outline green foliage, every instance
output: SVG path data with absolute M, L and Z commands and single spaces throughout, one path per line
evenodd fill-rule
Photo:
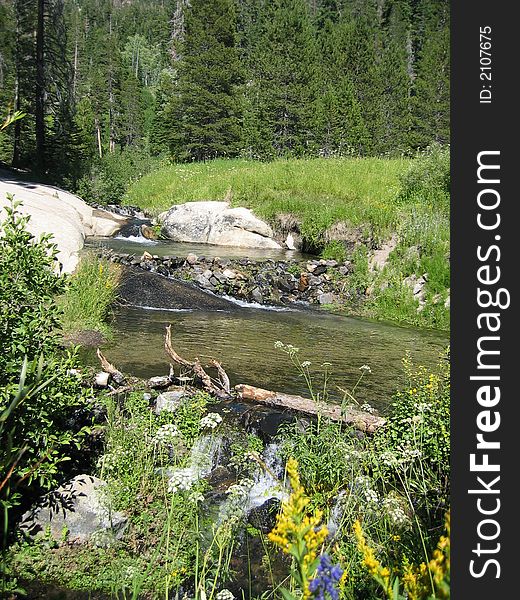
M 370 574 L 381 574 L 386 582 L 387 578 L 378 567 L 388 566 L 388 573 L 401 574 L 407 571 L 431 593 L 432 585 L 429 578 L 410 566 L 410 562 L 428 564 L 437 544 L 445 514 L 449 507 L 450 438 L 449 408 L 450 404 L 449 383 L 449 353 L 440 358 L 438 368 L 431 372 L 406 360 L 404 364 L 408 380 L 406 388 L 396 393 L 384 427 L 379 428 L 374 437 L 359 438 L 350 428 L 323 418 L 309 424 L 298 423 L 284 428 L 279 437 L 283 455 L 297 459 L 302 484 L 309 495 L 311 504 L 333 514 L 334 541 L 323 548 L 348 572 L 341 589 L 345 599 L 378 597 L 366 567 L 361 566 L 353 541 L 352 528 L 356 521 L 362 522 L 364 534 L 373 548 Z M 441 554 L 434 554 L 437 560 L 429 563 L 433 575 L 445 572 Z M 361 550 L 368 556 L 370 552 L 365 545 Z
M 107 321 L 110 315 L 110 309 L 116 297 L 119 273 L 118 267 L 112 263 L 100 259 L 93 254 L 87 254 L 82 257 L 78 267 L 72 277 L 65 293 L 60 299 L 59 304 L 63 312 L 62 317 L 62 331 L 67 332 L 91 329 L 106 333 L 110 331 Z
M 10 383 L 17 376 L 25 355 L 32 360 L 42 354 L 54 353 L 59 345 L 56 330 L 59 323 L 59 315 L 55 305 L 55 296 L 65 290 L 65 279 L 55 274 L 57 249 L 50 241 L 50 236 L 44 236 L 37 241 L 27 229 L 28 217 L 23 215 L 17 210 L 21 203 L 14 203 L 6 207 L 7 217 L 3 223 L 0 232 L 0 371 L 2 384 Z
M 103 158 L 96 161 L 91 168 L 90 173 L 82 177 L 78 184 L 77 193 L 88 202 L 95 202 L 103 205 L 120 203 L 129 186 L 161 165 L 161 158 L 150 157 L 144 150 L 128 148 L 124 150 L 106 154 Z
M 287 459 L 291 456 L 298 462 L 302 484 L 312 499 L 313 504 L 325 508 L 337 494 L 354 469 L 351 454 L 352 445 L 345 433 L 345 428 L 335 422 L 322 420 L 320 424 L 313 422 L 304 427 L 301 423 L 297 422 L 293 424 L 285 425 L 280 428 L 278 441 L 282 444 L 282 455 Z
M 19 204 L 13 203 L 6 208 L 7 216 L 0 228 L 0 355 L 0 463 L 7 476 L 0 489 L 0 501 L 2 505 L 2 531 L 5 539 L 10 532 L 9 510 L 18 504 L 28 489 L 37 492 L 55 485 L 61 475 L 62 464 L 70 459 L 70 451 L 73 446 L 79 447 L 82 435 L 88 431 L 70 418 L 84 406 L 85 394 L 76 370 L 77 360 L 74 352 L 64 353 L 59 346 L 57 332 L 60 323 L 55 298 L 64 289 L 65 279 L 57 273 L 56 249 L 47 235 L 36 241 L 26 228 L 28 219 L 16 211 Z
M 236 156 L 240 149 L 240 108 L 238 86 L 242 77 L 236 40 L 235 8 L 232 0 L 192 0 L 184 12 L 184 36 L 180 50 L 181 55 L 177 65 L 178 71 L 178 84 L 174 92 L 173 105 L 173 120 L 170 125 L 172 131 L 171 148 L 174 159 L 187 161 L 211 159 L 222 156 Z
M 339 262 L 344 262 L 347 257 L 347 253 L 345 244 L 338 240 L 334 240 L 327 243 L 321 253 L 321 258 L 326 259 L 331 259 L 336 260 Z
M 379 430 L 375 438 L 375 443 L 380 452 L 385 453 L 386 460 L 379 466 L 383 472 L 386 466 L 389 473 L 395 472 L 400 457 L 404 453 L 412 451 L 416 454 L 416 465 L 412 462 L 409 467 L 411 477 L 417 477 L 417 485 L 421 487 L 427 482 L 421 482 L 419 467 L 427 466 L 428 477 L 438 482 L 436 502 L 447 504 L 449 500 L 450 444 L 450 374 L 449 351 L 442 358 L 439 364 L 438 372 L 430 373 L 423 367 L 415 367 L 408 356 L 403 362 L 408 381 L 408 389 L 398 392 L 392 403 L 392 410 L 386 427 Z
M 400 178 L 402 187 L 397 200 L 404 203 L 419 203 L 445 212 L 449 211 L 450 191 L 450 156 L 449 147 L 438 144 L 432 144 L 414 161 L 409 170 L 402 174 Z

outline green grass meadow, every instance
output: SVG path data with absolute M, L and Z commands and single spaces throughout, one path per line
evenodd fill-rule
M 352 287 L 352 304 L 346 310 L 369 317 L 447 330 L 449 326 L 449 309 L 444 304 L 448 298 L 450 281 L 449 248 L 449 150 L 439 147 L 433 147 L 416 158 L 377 158 L 301 159 L 279 160 L 266 163 L 247 160 L 218 160 L 201 163 L 169 165 L 147 175 L 130 187 L 124 199 L 125 204 L 138 206 L 156 216 L 173 205 L 198 200 L 230 200 L 233 206 L 246 206 L 256 214 L 274 225 L 280 215 L 292 215 L 298 220 L 303 238 L 325 258 L 351 259 L 356 272 L 349 280 Z M 325 232 L 336 223 L 343 223 L 362 232 L 367 242 L 349 255 L 341 243 L 329 239 Z M 382 272 L 368 272 L 368 254 L 397 232 L 398 243 Z M 420 311 L 410 287 L 402 283 L 409 275 L 419 277 L 426 273 L 429 277 L 426 289 L 426 304 Z M 372 290 L 370 297 L 360 305 L 355 301 L 368 289 Z

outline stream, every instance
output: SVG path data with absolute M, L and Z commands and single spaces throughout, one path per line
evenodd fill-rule
M 360 367 L 367 364 L 371 370 L 356 387 L 355 396 L 359 403 L 367 402 L 383 413 L 392 395 L 404 382 L 402 360 L 408 352 L 414 362 L 431 368 L 448 342 L 447 333 L 394 325 L 336 314 L 303 305 L 289 308 L 269 307 L 235 301 L 228 310 L 209 311 L 196 309 L 163 310 L 150 307 L 122 306 L 116 308 L 114 316 L 115 339 L 103 349 L 107 356 L 122 371 L 144 378 L 168 373 L 169 365 L 163 348 L 165 327 L 171 323 L 173 344 L 180 354 L 190 360 L 198 356 L 204 365 L 212 358 L 221 361 L 233 384 L 244 383 L 281 392 L 308 395 L 308 384 L 298 371 L 287 354 L 275 347 L 276 340 L 300 348 L 297 358 L 301 361 L 310 361 L 309 373 L 315 393 L 322 390 L 325 378 L 330 401 L 341 401 L 345 390 L 352 391 L 361 374 Z M 150 242 L 141 237 L 88 240 L 90 245 L 105 245 L 119 252 L 131 252 L 139 256 L 145 249 L 152 253 L 185 256 L 191 252 L 228 258 L 246 256 L 251 259 L 267 259 L 266 251 L 169 242 Z M 293 258 L 305 260 L 305 256 L 295 252 L 271 251 L 268 256 L 278 258 L 287 253 Z M 93 364 L 98 364 L 94 351 L 88 351 L 86 359 Z

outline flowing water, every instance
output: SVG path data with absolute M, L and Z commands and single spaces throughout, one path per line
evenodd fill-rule
M 296 251 L 285 249 L 262 249 L 221 246 L 206 244 L 167 241 L 161 240 L 155 241 L 146 239 L 138 231 L 130 231 L 128 236 L 122 235 L 111 238 L 89 238 L 86 243 L 86 248 L 107 247 L 119 253 L 133 254 L 140 257 L 145 251 L 158 256 L 175 256 L 184 257 L 191 253 L 201 256 L 214 258 L 215 257 L 233 259 L 248 258 L 252 260 L 264 260 L 268 259 L 279 260 L 303 260 L 307 258 L 316 258 Z
M 391 394 L 404 383 L 402 359 L 409 352 L 414 361 L 429 366 L 434 365 L 447 342 L 447 336 L 441 333 L 396 326 L 317 311 L 303 310 L 267 310 L 263 308 L 241 307 L 228 311 L 167 311 L 121 306 L 115 313 L 115 340 L 104 348 L 107 358 L 123 371 L 139 377 L 149 377 L 168 373 L 169 365 L 164 349 L 165 326 L 172 323 L 172 338 L 174 347 L 180 355 L 188 359 L 198 357 L 206 365 L 212 357 L 221 361 L 233 384 L 244 383 L 281 392 L 309 395 L 308 385 L 285 353 L 275 347 L 276 340 L 300 348 L 297 355 L 300 361 L 310 361 L 309 373 L 316 393 L 323 388 L 324 376 L 328 372 L 327 388 L 333 400 L 341 400 L 344 389 L 352 390 L 361 375 L 360 366 L 367 364 L 372 372 L 364 377 L 354 393 L 359 402 L 366 402 L 383 411 Z M 88 358 L 94 365 L 98 362 L 91 350 Z
M 325 384 L 330 400 L 341 401 L 346 390 L 352 391 L 359 379 L 361 365 L 368 365 L 372 372 L 365 375 L 355 390 L 355 397 L 360 403 L 367 402 L 383 412 L 391 396 L 404 382 L 402 359 L 408 352 L 414 362 L 432 367 L 449 339 L 445 333 L 398 326 L 335 314 L 302 306 L 290 308 L 273 308 L 236 301 L 229 304 L 229 310 L 211 311 L 197 309 L 176 311 L 134 306 L 118 307 L 115 313 L 115 340 L 104 349 L 108 359 L 125 372 L 144 378 L 169 373 L 169 364 L 163 347 L 165 327 L 171 323 L 173 344 L 179 354 L 188 359 L 199 357 L 204 365 L 214 358 L 222 362 L 233 384 L 244 383 L 281 392 L 309 395 L 309 384 L 294 365 L 288 355 L 274 346 L 277 341 L 300 348 L 297 358 L 301 362 L 310 361 L 309 373 L 314 393 L 322 392 Z M 304 260 L 305 255 L 292 251 L 235 248 L 161 241 L 151 242 L 142 237 L 138 224 L 129 226 L 120 237 L 88 240 L 89 245 L 102 245 L 118 251 L 141 255 L 145 249 L 154 254 L 185 256 L 190 252 L 200 255 L 233 258 L 246 257 L 251 259 L 292 258 Z M 97 364 L 94 352 L 87 357 L 93 364 Z

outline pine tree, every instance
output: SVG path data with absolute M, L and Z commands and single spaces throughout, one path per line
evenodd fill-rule
M 421 6 L 423 12 L 422 19 L 424 26 L 419 47 L 412 101 L 413 115 L 413 136 L 411 144 L 416 148 L 423 148 L 434 141 L 441 143 L 448 143 L 450 138 L 450 47 L 449 8 L 446 2 L 433 2 L 424 1 Z
M 250 58 L 251 73 L 247 87 L 247 95 L 249 122 L 249 143 L 253 154 L 265 158 L 277 156 L 300 156 L 313 152 L 316 146 L 314 123 L 314 103 L 318 90 L 318 49 L 307 3 L 303 0 L 274 0 L 266 5 L 262 13 L 254 46 Z
M 406 152 L 410 143 L 411 117 L 411 96 L 412 72 L 410 7 L 407 0 L 393 0 L 387 8 L 386 20 L 387 26 L 383 33 L 383 50 L 381 67 L 384 78 L 384 88 L 382 102 L 382 127 L 380 143 L 380 151 L 388 153 Z
M 231 157 L 239 154 L 241 137 L 239 85 L 241 81 L 241 69 L 236 38 L 236 18 L 233 0 L 193 0 L 184 16 L 184 37 L 178 63 L 178 79 L 172 109 L 172 155 L 178 160 L 204 160 L 219 157 Z

